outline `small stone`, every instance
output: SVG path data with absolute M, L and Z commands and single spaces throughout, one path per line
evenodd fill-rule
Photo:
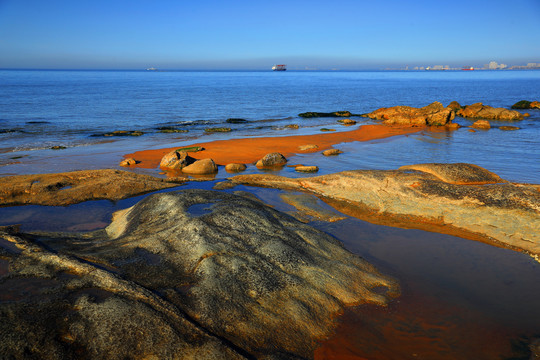
M 324 151 L 321 153 L 325 156 L 332 156 L 337 155 L 343 153 L 343 151 L 336 149 L 329 149 Z
M 490 129 L 491 127 L 489 121 L 485 120 L 478 120 L 471 125 L 472 128 L 481 129 Z
M 338 122 L 343 124 L 344 125 L 353 125 L 357 123 L 355 120 L 349 119 L 340 119 L 342 120 L 338 120 Z
M 318 145 L 312 144 L 309 144 L 305 145 L 301 145 L 297 148 L 301 151 L 315 150 L 318 149 Z
M 230 163 L 225 166 L 225 170 L 228 172 L 240 172 L 246 170 L 246 168 L 247 168 L 245 164 L 237 163 Z
M 59 150 L 66 149 L 66 147 L 65 146 L 61 146 L 57 145 L 58 146 L 54 146 L 49 149 L 55 150 Z
M 137 161 L 135 159 L 131 158 L 127 158 L 122 161 L 121 161 L 119 165 L 125 167 L 137 164 Z
M 455 123 L 447 123 L 446 126 L 447 129 L 454 130 L 459 129 L 461 126 L 459 124 Z
M 266 155 L 256 163 L 256 166 L 260 168 L 262 167 L 266 167 L 279 166 L 284 164 L 288 161 L 287 160 L 282 154 L 275 152 L 274 153 L 270 153 Z
M 470 132 L 474 132 L 473 133 L 477 131 L 473 129 L 469 129 L 468 131 Z
M 320 131 L 326 132 L 331 131 L 336 131 L 335 129 L 325 128 L 321 128 Z
M 314 172 L 318 172 L 319 168 L 316 166 L 297 166 L 296 168 L 295 166 L 295 171 L 300 172 L 310 172 L 310 173 Z
M 231 128 L 225 127 L 218 127 L 214 128 L 207 128 L 206 127 L 205 132 L 228 132 L 232 131 Z
M 290 125 L 286 125 L 285 128 L 292 129 L 299 129 L 299 125 L 295 124 L 288 124 Z
M 200 175 L 212 174 L 218 172 L 217 166 L 213 160 L 209 158 L 198 160 L 191 164 L 181 169 L 183 173 L 187 174 Z
M 500 130 L 509 131 L 518 130 L 521 128 L 514 126 L 500 126 L 499 128 Z

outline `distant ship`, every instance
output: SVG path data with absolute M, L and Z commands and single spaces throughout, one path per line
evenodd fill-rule
M 462 70 L 469 71 L 474 70 L 474 67 L 470 66 L 466 66 L 468 67 L 463 67 Z
M 154 67 L 150 67 L 150 68 L 145 69 L 148 71 L 156 71 L 158 70 Z
M 282 65 L 274 65 L 272 68 L 273 71 L 286 71 L 287 69 L 286 70 L 286 65 L 280 64 Z

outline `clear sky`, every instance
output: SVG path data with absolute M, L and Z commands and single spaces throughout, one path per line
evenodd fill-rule
M 368 0 L 274 0 L 270 1 L 246 0 L 115 0 L 0 0 L 0 68 L 82 68 L 135 69 L 153 67 L 164 69 L 267 69 L 274 63 L 286 63 L 290 69 L 319 68 L 355 69 L 446 64 L 451 66 L 482 65 L 492 60 L 513 65 L 540 61 L 540 0 Z

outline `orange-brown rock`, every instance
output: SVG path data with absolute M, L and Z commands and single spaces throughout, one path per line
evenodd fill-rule
M 378 120 L 383 120 L 383 124 L 392 125 L 421 126 L 444 126 L 453 120 L 455 115 L 451 108 L 446 108 L 439 102 L 435 102 L 427 106 L 421 108 L 417 108 L 408 106 L 398 106 L 387 108 L 381 108 L 366 115 L 369 117 Z
M 217 166 L 213 160 L 209 158 L 204 158 L 206 159 L 197 160 L 191 164 L 184 167 L 181 170 L 183 173 L 193 175 L 201 175 L 212 174 L 218 172 Z
M 521 129 L 519 127 L 511 126 L 500 126 L 499 129 L 505 131 L 513 131 Z
M 540 101 L 534 101 L 530 103 L 530 108 L 533 109 L 540 109 Z
M 491 127 L 489 121 L 485 120 L 478 120 L 471 125 L 472 128 L 481 129 L 490 129 Z
M 484 105 L 481 103 L 474 103 L 476 104 L 469 105 L 462 108 L 456 112 L 456 115 L 466 118 L 477 118 L 495 120 L 521 120 L 525 117 L 521 113 L 515 110 L 511 110 L 503 108 L 496 108 L 489 106 Z
M 150 176 L 124 171 L 108 169 L 104 170 L 90 170 L 51 174 L 26 175 L 3 177 L 0 189 L 0 205 L 17 205 L 30 204 L 56 206 L 64 206 L 85 201 L 102 199 L 119 200 L 132 196 L 157 190 L 179 186 L 179 184 Z
M 159 165 L 161 168 L 172 169 L 178 169 L 180 170 L 196 161 L 196 159 L 189 156 L 187 152 L 183 151 L 173 150 L 163 156 L 161 160 Z
M 277 152 L 273 152 L 275 153 L 270 153 L 265 155 L 263 158 L 258 161 L 257 161 L 256 165 L 258 168 L 271 167 L 279 166 L 284 165 L 287 161 L 287 159 L 281 154 Z
M 307 166 L 301 165 L 295 167 L 295 171 L 300 172 L 307 172 L 309 173 L 318 172 L 319 168 L 316 166 Z
M 462 107 L 457 101 L 453 101 L 446 107 L 452 109 L 453 111 L 457 111 L 461 109 Z
M 327 175 L 294 179 L 267 174 L 235 176 L 229 180 L 236 183 L 294 190 L 301 190 L 313 193 L 342 212 L 367 220 L 388 225 L 416 228 L 452 234 L 516 250 L 522 250 L 535 255 L 540 254 L 540 198 L 539 185 L 516 184 L 508 183 L 496 175 L 475 165 L 458 163 L 459 164 L 421 164 L 413 166 L 403 167 L 398 170 L 356 170 Z
M 137 164 L 137 161 L 135 159 L 131 158 L 127 158 L 123 160 L 118 164 L 121 166 L 127 167 L 133 165 Z
M 225 166 L 225 170 L 228 172 L 240 172 L 246 170 L 246 165 L 241 163 L 230 163 Z
M 333 156 L 338 155 L 344 152 L 338 149 L 329 149 L 324 151 L 321 153 L 325 156 Z

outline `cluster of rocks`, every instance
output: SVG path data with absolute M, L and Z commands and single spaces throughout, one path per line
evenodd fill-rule
M 512 109 L 540 109 L 540 101 L 532 101 L 522 100 L 512 105 Z
M 214 161 L 210 158 L 206 158 L 198 160 L 190 156 L 187 151 L 180 150 L 173 150 L 164 156 L 161 160 L 160 167 L 165 169 L 180 170 L 186 174 L 201 175 L 217 173 L 218 169 Z
M 450 124 L 456 115 L 453 110 L 447 107 L 445 107 L 439 102 L 435 102 L 427 106 L 421 108 L 417 108 L 408 106 L 398 106 L 386 108 L 381 108 L 365 115 L 370 118 L 377 120 L 383 120 L 383 124 L 392 125 L 421 126 L 444 126 Z
M 241 175 L 230 178 L 234 183 L 301 190 L 317 194 L 340 211 L 378 223 L 418 228 L 452 234 L 524 251 L 536 256 L 540 255 L 540 185 L 511 184 L 485 169 L 475 165 L 458 163 L 459 164 L 422 164 L 402 167 L 397 170 L 365 170 L 349 171 L 328 175 L 298 179 L 294 179 L 267 174 L 251 175 Z
M 140 359 L 166 359 L 179 358 L 202 359 L 287 359 L 312 358 L 319 340 L 329 335 L 336 326 L 335 317 L 347 306 L 366 304 L 385 305 L 400 292 L 395 280 L 378 272 L 371 264 L 346 250 L 338 240 L 289 216 L 248 198 L 221 192 L 201 190 L 188 190 L 151 195 L 132 207 L 116 213 L 111 224 L 106 229 L 88 233 L 55 234 L 20 234 L 16 228 L 0 228 L 0 309 L 1 355 L 6 358 L 71 359 L 75 358 Z

